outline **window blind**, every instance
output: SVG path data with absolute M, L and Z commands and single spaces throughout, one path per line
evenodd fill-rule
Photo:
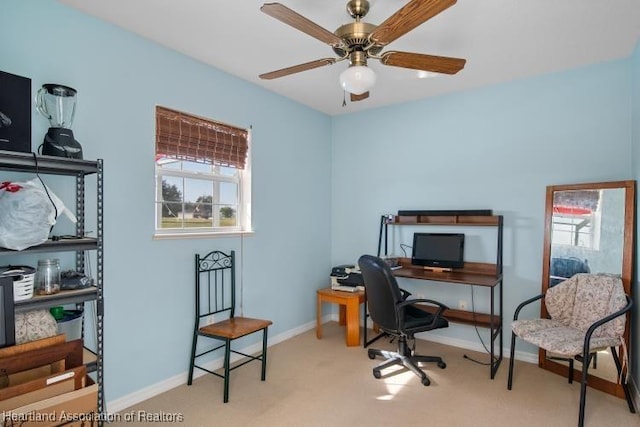
M 163 107 L 156 106 L 156 157 L 172 158 L 244 169 L 248 150 L 248 131 L 246 130 Z

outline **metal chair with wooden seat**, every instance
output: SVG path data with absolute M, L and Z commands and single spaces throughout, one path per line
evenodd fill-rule
M 262 382 L 266 380 L 267 338 L 268 328 L 273 321 L 267 320 L 235 316 L 236 291 L 235 280 L 235 250 L 229 254 L 219 251 L 213 251 L 204 256 L 195 255 L 195 281 L 196 285 L 195 298 L 195 321 L 188 379 L 188 385 L 192 385 L 194 367 L 224 379 L 224 403 L 229 401 L 229 377 L 231 371 L 249 362 L 258 360 L 262 361 L 261 378 Z M 237 339 L 261 331 L 262 331 L 262 350 L 260 354 L 250 355 L 231 348 L 232 342 Z M 224 347 L 223 375 L 195 363 L 198 358 Z M 214 347 L 198 352 L 198 337 L 205 337 L 219 341 Z M 243 360 L 231 367 L 231 353 L 240 355 Z

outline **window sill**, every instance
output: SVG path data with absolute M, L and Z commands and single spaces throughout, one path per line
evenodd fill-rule
M 153 237 L 154 240 L 164 240 L 187 239 L 217 238 L 222 237 L 247 236 L 255 235 L 255 231 L 251 230 L 252 231 L 239 231 L 217 232 L 205 232 L 197 233 L 199 232 L 189 233 L 170 233 L 154 234 Z

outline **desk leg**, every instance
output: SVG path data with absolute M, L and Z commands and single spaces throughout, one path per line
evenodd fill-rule
M 339 304 L 339 325 L 343 326 L 348 323 L 346 314 L 347 310 L 346 306 L 342 304 Z
M 346 342 L 347 346 L 358 346 L 360 345 L 359 302 L 358 298 L 350 298 L 346 304 Z
M 317 298 L 317 315 L 316 332 L 316 336 L 319 340 L 322 336 L 322 298 L 318 293 Z

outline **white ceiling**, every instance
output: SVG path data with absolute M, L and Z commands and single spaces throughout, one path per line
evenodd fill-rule
M 337 77 L 349 64 L 345 61 L 273 80 L 260 80 L 259 74 L 335 55 L 329 46 L 261 12 L 262 0 L 58 0 L 64 3 L 243 79 L 330 115 L 336 115 L 524 78 L 630 56 L 640 36 L 640 0 L 460 0 L 456 4 L 392 43 L 382 51 L 395 50 L 465 58 L 466 67 L 456 75 L 419 79 L 415 71 L 382 65 L 377 60 L 369 60 L 369 66 L 377 73 L 377 81 L 369 99 L 342 107 L 343 93 Z M 346 0 L 280 0 L 284 5 L 330 31 L 352 20 L 346 12 Z M 379 24 L 409 1 L 405 0 L 370 0 L 371 10 L 363 21 Z

